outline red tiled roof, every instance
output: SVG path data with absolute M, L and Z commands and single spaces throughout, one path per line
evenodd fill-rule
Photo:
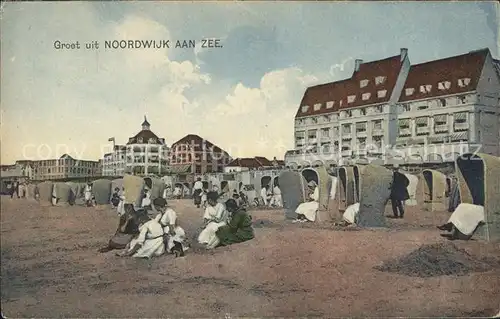
M 209 151 L 213 150 L 214 153 L 223 153 L 229 156 L 229 154 L 220 148 L 209 141 L 195 134 L 189 134 L 187 135 L 176 142 L 172 144 L 172 150 L 176 151 L 175 150 L 176 146 L 179 145 L 183 144 L 188 146 L 189 147 L 194 147 L 194 151 L 197 152 L 203 152 L 203 147 L 201 146 L 205 145 L 205 150 Z
M 300 107 L 296 114 L 296 118 L 314 115 L 334 112 L 343 109 L 365 105 L 387 102 L 391 95 L 402 66 L 401 55 L 386 58 L 386 59 L 363 63 L 360 66 L 358 71 L 353 73 L 351 78 L 335 82 L 309 87 L 304 94 Z M 385 79 L 383 83 L 376 85 L 375 78 L 382 75 Z M 387 90 L 384 97 L 378 98 L 377 92 L 380 90 Z M 347 100 L 347 97 L 355 94 L 355 100 L 349 104 Z M 360 84 L 360 80 L 368 80 L 367 85 L 361 89 Z M 369 99 L 364 100 L 362 99 L 362 93 L 370 93 Z M 322 103 L 319 111 L 314 111 L 314 104 Z M 327 109 L 326 104 L 330 101 L 334 101 L 333 107 Z M 306 112 L 302 112 L 302 106 L 310 106 Z M 342 105 L 339 104 L 342 99 Z
M 461 55 L 438 60 L 431 61 L 411 66 L 406 82 L 399 101 L 403 102 L 408 101 L 453 94 L 463 93 L 475 90 L 482 72 L 486 58 L 489 53 L 489 49 L 481 49 L 483 50 L 474 51 Z M 458 79 L 469 78 L 471 83 L 462 87 L 458 85 Z M 448 89 L 438 89 L 439 82 L 449 81 L 450 85 Z M 421 85 L 432 85 L 430 92 L 424 93 L 419 90 Z M 406 95 L 406 88 L 413 88 L 414 92 L 410 95 Z

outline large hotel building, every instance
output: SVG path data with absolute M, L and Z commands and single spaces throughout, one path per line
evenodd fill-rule
M 285 153 L 286 166 L 293 168 L 322 165 L 329 166 L 346 165 L 357 163 L 377 162 L 385 164 L 416 164 L 453 162 L 461 153 L 478 151 L 500 157 L 500 61 L 494 59 L 487 48 L 461 55 L 414 65 L 410 64 L 407 48 L 401 50 L 399 55 L 372 62 L 355 61 L 354 72 L 350 78 L 307 88 L 295 117 L 295 148 Z

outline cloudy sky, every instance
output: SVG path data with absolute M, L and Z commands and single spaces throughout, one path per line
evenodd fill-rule
M 199 135 L 227 150 L 233 157 L 259 155 L 282 158 L 286 150 L 293 146 L 293 118 L 307 86 L 342 79 L 351 75 L 355 58 L 367 61 L 397 55 L 401 47 L 409 48 L 410 62 L 417 63 L 488 47 L 496 58 L 499 52 L 499 6 L 494 3 L 455 2 L 451 3 L 351 3 L 347 2 L 317 3 L 284 2 L 280 3 L 167 3 L 149 2 L 3 3 L 1 18 L 1 163 L 7 164 L 19 159 L 53 158 L 67 152 L 79 158 L 97 159 L 110 149 L 108 138 L 115 137 L 117 143 L 123 144 L 139 131 L 144 115 L 148 117 L 152 130 L 171 144 L 188 133 Z M 223 48 L 190 48 L 105 50 L 103 46 L 105 40 L 200 40 L 204 38 L 220 38 Z M 100 50 L 56 50 L 53 45 L 56 40 L 81 43 L 100 41 Z

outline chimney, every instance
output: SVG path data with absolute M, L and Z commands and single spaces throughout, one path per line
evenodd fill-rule
M 400 50 L 401 62 L 404 61 L 407 56 L 408 50 L 407 48 L 401 48 Z
M 360 66 L 363 62 L 363 60 L 361 59 L 356 59 L 355 61 L 355 65 L 354 72 L 360 71 L 359 70 Z

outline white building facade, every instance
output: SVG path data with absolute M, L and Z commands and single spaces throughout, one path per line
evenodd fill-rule
M 412 164 L 453 162 L 459 154 L 478 150 L 485 153 L 499 156 L 500 89 L 498 61 L 493 59 L 488 49 L 472 52 L 459 56 L 411 66 L 406 49 L 402 49 L 399 56 L 363 64 L 361 60 L 356 60 L 355 71 L 350 79 L 322 85 L 307 89 L 295 119 L 295 149 L 287 152 L 285 156 L 286 165 L 293 168 L 298 167 L 322 165 L 331 166 L 373 162 L 386 164 L 395 163 Z
M 145 117 L 140 131 L 135 136 L 130 137 L 126 145 L 115 145 L 112 153 L 105 154 L 103 161 L 103 176 L 122 176 L 127 173 L 142 176 L 160 176 L 166 174 L 169 168 L 169 149 L 165 142 L 164 138 L 160 138 L 150 130 L 150 124 Z
M 112 153 L 105 154 L 102 163 L 102 171 L 103 169 L 102 176 L 122 176 L 125 174 L 126 164 L 126 146 L 122 145 L 114 145 Z

